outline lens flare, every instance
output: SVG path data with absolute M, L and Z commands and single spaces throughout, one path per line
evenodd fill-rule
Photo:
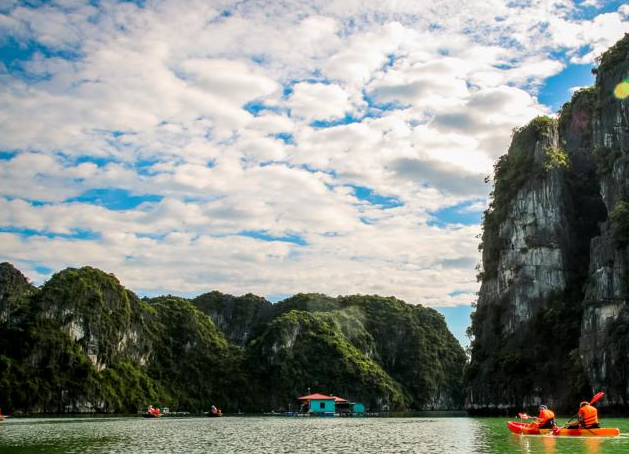
M 614 90 L 614 96 L 618 99 L 623 100 L 628 97 L 629 97 L 629 79 L 627 79 L 617 84 Z

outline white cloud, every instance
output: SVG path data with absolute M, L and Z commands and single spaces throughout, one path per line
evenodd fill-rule
M 333 84 L 328 85 L 319 83 L 298 83 L 293 88 L 293 92 L 288 101 L 288 105 L 291 109 L 293 115 L 308 121 L 317 120 L 330 120 L 341 117 L 352 107 L 349 101 L 349 95 L 339 85 Z
M 307 291 L 392 294 L 410 301 L 439 305 L 468 303 L 476 290 L 477 226 L 431 224 L 437 210 L 462 204 L 464 212 L 482 211 L 489 188 L 482 182 L 496 158 L 507 150 L 511 129 L 548 110 L 534 98 L 544 79 L 560 72 L 568 62 L 588 62 L 622 35 L 628 24 L 628 5 L 589 20 L 575 19 L 579 7 L 571 2 L 537 0 L 519 5 L 500 0 L 477 3 L 413 1 L 267 2 L 146 1 L 141 7 L 132 2 L 63 0 L 30 7 L 14 2 L 0 7 L 0 45 L 16 42 L 16 59 L 0 64 L 0 149 L 11 152 L 0 163 L 0 259 L 12 261 L 35 279 L 43 279 L 38 263 L 55 269 L 91 264 L 116 273 L 129 288 L 153 292 L 202 292 L 213 288 L 234 293 L 280 294 Z M 109 208 L 107 199 L 76 202 L 78 196 L 116 189 L 134 201 L 126 210 Z M 327 129 L 309 126 L 316 119 L 339 123 Z M 565 58 L 551 58 L 552 52 L 565 52 Z M 91 231 L 94 237 L 81 237 L 80 231 Z
M 549 23 L 550 33 L 554 44 L 570 48 L 573 55 L 571 62 L 576 63 L 592 63 L 603 52 L 621 38 L 629 28 L 629 18 L 627 5 L 621 5 L 617 12 L 604 13 L 596 16 L 592 20 L 572 21 L 561 18 L 550 18 Z M 580 52 L 581 48 L 586 48 L 585 52 Z

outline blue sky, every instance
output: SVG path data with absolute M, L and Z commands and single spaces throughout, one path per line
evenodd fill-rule
M 470 323 L 470 317 L 473 310 L 471 305 L 458 305 L 460 306 L 448 307 L 436 307 L 435 309 L 443 315 L 450 330 L 464 348 L 470 346 L 470 341 L 466 334 L 466 331 Z
M 328 2 L 224 2 L 219 8 L 202 1 L 107 2 L 75 0 L 34 3 L 9 2 L 0 6 L 0 231 L 0 260 L 12 262 L 38 284 L 66 266 L 92 265 L 116 274 L 125 285 L 141 294 L 174 293 L 188 296 L 212 290 L 239 295 L 250 292 L 276 299 L 300 292 L 380 294 L 439 308 L 461 341 L 478 286 L 475 278 L 481 218 L 491 186 L 483 183 L 497 158 L 507 150 L 512 129 L 541 114 L 554 114 L 578 87 L 592 84 L 595 57 L 621 37 L 629 24 L 629 6 L 617 1 L 538 1 L 522 3 L 494 0 L 473 5 L 447 0 L 437 10 L 421 2 L 381 2 L 366 0 L 359 5 Z
M 561 72 L 556 75 L 550 77 L 545 80 L 539 92 L 538 99 L 544 104 L 551 107 L 554 112 L 558 111 L 564 103 L 570 100 L 575 87 L 587 87 L 593 85 L 595 78 L 591 70 L 595 67 L 591 64 L 568 64 Z

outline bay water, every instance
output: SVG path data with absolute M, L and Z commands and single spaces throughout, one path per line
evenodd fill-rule
M 175 418 L 147 419 L 135 417 L 120 418 L 116 417 L 83 418 L 11 418 L 0 423 L 0 453 L 142 453 L 157 452 L 190 453 L 427 453 L 435 454 L 446 453 L 604 454 L 629 453 L 629 418 L 603 418 L 604 427 L 619 427 L 623 435 L 616 438 L 582 438 L 523 436 L 511 434 L 506 427 L 507 418 L 436 417 L 406 418 L 306 418 L 272 417 Z

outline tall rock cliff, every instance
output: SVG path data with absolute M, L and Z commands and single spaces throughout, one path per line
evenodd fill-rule
M 598 71 L 595 89 L 597 105 L 591 124 L 592 149 L 596 160 L 601 196 L 609 216 L 601 225 L 600 235 L 592 240 L 589 269 L 589 278 L 585 283 L 584 313 L 581 328 L 580 350 L 588 381 L 593 389 L 606 389 L 607 404 L 625 409 L 629 408 L 629 223 L 629 98 L 617 99 L 618 90 L 614 90 L 623 79 L 629 79 L 629 34 L 624 39 L 603 55 Z
M 629 76 L 629 35 L 600 58 L 596 86 L 576 92 L 571 102 L 563 106 L 558 121 L 542 116 L 515 132 L 509 150 L 495 165 L 492 199 L 483 221 L 481 284 L 476 310 L 472 317 L 472 357 L 467 373 L 469 384 L 467 407 L 473 412 L 498 412 L 546 402 L 567 412 L 578 401 L 601 389 L 608 391 L 603 405 L 627 405 L 629 310 L 627 306 L 627 246 L 629 219 L 627 164 L 629 160 L 628 103 L 613 96 L 616 85 Z

